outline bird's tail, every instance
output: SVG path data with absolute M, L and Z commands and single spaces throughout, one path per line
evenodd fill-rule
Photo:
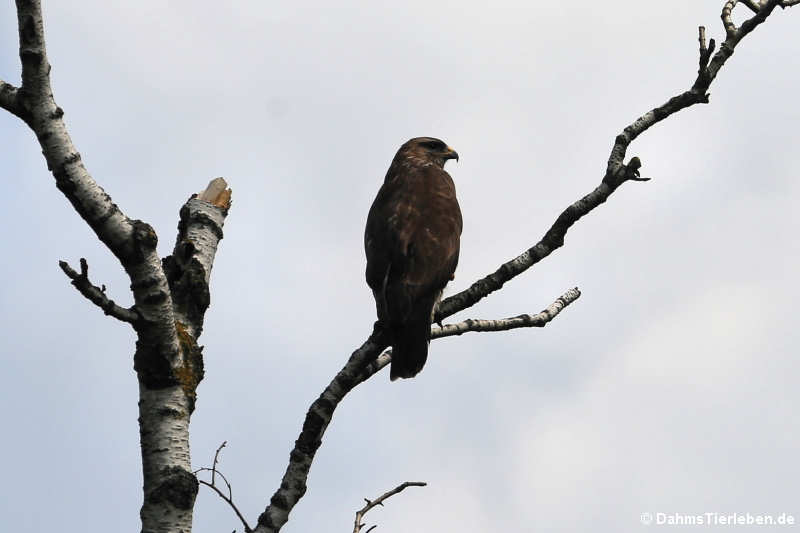
M 411 378 L 420 372 L 425 364 L 427 358 L 431 327 L 431 309 L 433 301 L 430 306 L 420 305 L 418 310 L 403 324 L 395 325 L 392 329 L 392 356 L 390 372 L 390 378 L 393 382 L 398 378 Z

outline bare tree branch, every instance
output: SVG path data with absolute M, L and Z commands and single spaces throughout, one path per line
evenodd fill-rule
M 757 14 L 761 6 L 760 5 L 760 0 L 740 0 L 753 12 Z
M 4 109 L 17 116 L 22 118 L 22 110 L 18 102 L 18 88 L 0 79 L 0 108 Z
M 290 511 L 305 493 L 308 474 L 316 452 L 321 444 L 323 436 L 335 409 L 347 393 L 360 383 L 360 374 L 366 363 L 374 359 L 388 345 L 382 330 L 376 327 L 370 337 L 357 349 L 352 354 L 345 365 L 337 374 L 321 394 L 311 405 L 307 413 L 300 433 L 290 454 L 290 460 L 280 485 L 271 498 L 268 506 L 258 519 L 258 524 L 255 531 L 261 533 L 278 531 L 286 523 Z
M 95 182 L 81 162 L 81 158 L 73 144 L 62 118 L 64 111 L 55 104 L 50 86 L 50 66 L 47 59 L 40 0 L 17 0 L 22 76 L 22 87 L 16 94 L 17 105 L 23 111 L 19 114 L 37 135 L 49 168 L 55 177 L 57 186 L 65 195 L 102 241 L 123 262 L 143 253 L 137 243 L 137 234 L 148 233 L 143 222 L 131 220 L 123 214 L 101 187 Z
M 784 6 L 799 0 L 767 0 L 756 15 L 731 34 L 712 58 L 714 42 L 706 46 L 704 29 L 700 29 L 700 67 L 697 78 L 691 88 L 641 116 L 629 125 L 616 137 L 601 184 L 591 192 L 569 206 L 562 212 L 540 241 L 517 257 L 503 264 L 493 273 L 474 283 L 467 289 L 446 299 L 439 305 L 434 321 L 438 322 L 473 305 L 540 261 L 564 244 L 564 239 L 569 228 L 584 216 L 607 200 L 618 187 L 627 181 L 646 181 L 639 174 L 641 163 L 638 157 L 632 157 L 628 163 L 624 164 L 627 148 L 640 135 L 659 122 L 685 108 L 698 103 L 708 103 L 708 88 L 720 69 L 741 39 L 767 18 L 776 5 Z M 305 492 L 309 469 L 334 410 L 343 397 L 359 383 L 375 374 L 364 370 L 366 364 L 371 369 L 388 362 L 388 354 L 378 355 L 388 344 L 376 330 L 369 339 L 353 353 L 345 366 L 335 377 L 309 409 L 300 434 L 290 455 L 290 461 L 279 488 L 273 495 L 268 506 L 258 519 L 257 533 L 276 532 L 286 523 L 290 511 Z M 736 2 L 728 1 L 723 9 L 723 23 L 729 4 Z
M 139 314 L 135 307 L 127 308 L 120 307 L 107 297 L 105 293 L 105 286 L 99 288 L 91 283 L 88 278 L 88 265 L 85 258 L 80 258 L 80 264 L 81 270 L 80 274 L 74 270 L 64 261 L 60 261 L 59 265 L 68 277 L 73 280 L 72 285 L 76 287 L 80 293 L 97 306 L 106 314 L 124 322 L 135 324 L 140 318 Z
M 22 112 L 17 113 L 35 133 L 57 186 L 99 238 L 119 260 L 130 277 L 135 306 L 140 318 L 133 324 L 138 336 L 134 358 L 134 366 L 140 386 L 139 416 L 144 483 L 144 495 L 141 514 L 143 530 L 157 532 L 191 528 L 193 506 L 198 486 L 196 478 L 192 475 L 188 442 L 190 416 L 194 406 L 194 390 L 202 375 L 198 348 L 192 334 L 176 322 L 169 285 L 156 250 L 157 236 L 153 228 L 144 222 L 128 218 L 89 174 L 67 131 L 63 118 L 64 112 L 55 102 L 50 83 L 50 67 L 47 57 L 40 0 L 16 0 L 18 19 L 22 86 L 16 93 L 16 101 Z
M 525 327 L 543 327 L 556 317 L 564 308 L 578 299 L 581 294 L 577 287 L 567 291 L 544 310 L 535 315 L 524 314 L 509 318 L 496 320 L 468 319 L 458 323 L 445 325 L 440 328 L 434 328 L 431 333 L 431 339 L 460 335 L 469 332 L 490 332 L 503 331 Z
M 724 5 L 722 13 L 722 19 L 726 34 L 729 38 L 735 35 L 737 31 L 735 24 L 732 19 L 732 11 L 736 4 L 736 0 L 732 0 L 734 1 L 729 1 Z M 756 14 L 758 11 L 756 9 Z
M 714 52 L 716 45 L 715 39 L 714 41 L 713 37 L 708 45 L 706 41 L 706 30 L 704 26 L 699 26 L 699 62 L 698 77 L 702 77 L 706 75 L 707 68 L 711 57 Z
M 24 120 L 36 135 L 58 187 L 101 240 L 121 262 L 130 276 L 137 317 L 135 325 L 138 336 L 135 365 L 141 386 L 140 411 L 145 498 L 142 510 L 143 530 L 189 529 L 198 480 L 189 470 L 188 425 L 194 405 L 194 392 L 203 374 L 201 350 L 196 341 L 202 330 L 204 313 L 208 305 L 208 282 L 218 241 L 222 238 L 222 226 L 230 204 L 230 192 L 224 183 L 212 183 L 199 197 L 190 199 L 182 210 L 177 243 L 173 255 L 165 259 L 163 267 L 156 253 L 157 235 L 147 223 L 127 217 L 87 172 L 63 122 L 63 110 L 55 104 L 51 90 L 40 0 L 16 0 L 18 19 L 22 83 L 20 88 L 0 81 L 0 106 Z M 636 156 L 624 163 L 628 146 L 636 137 L 666 117 L 697 103 L 708 103 L 707 89 L 740 40 L 765 20 L 775 7 L 791 7 L 800 0 L 742 0 L 755 15 L 737 28 L 731 17 L 738 0 L 727 0 L 721 14 L 727 37 L 716 53 L 713 38 L 706 47 L 704 29 L 700 30 L 700 67 L 693 87 L 635 120 L 616 137 L 601 185 L 565 209 L 538 243 L 464 291 L 442 302 L 436 317 L 438 321 L 471 306 L 562 246 L 570 226 L 601 204 L 625 181 L 645 181 L 639 174 L 641 163 Z M 290 511 L 305 492 L 309 469 L 333 412 L 343 397 L 364 379 L 364 366 L 375 360 L 388 343 L 381 333 L 377 331 L 357 350 L 309 409 L 279 488 L 258 521 L 258 531 L 278 531 L 287 520 Z M 494 328 L 536 325 L 534 318 L 525 315 L 502 321 L 469 321 L 441 327 L 439 336 Z M 130 316 L 88 281 L 88 266 L 79 274 L 64 263 L 62 268 L 74 281 L 83 277 L 87 284 L 81 292 L 95 303 L 102 302 L 117 318 Z M 216 461 L 212 469 L 212 482 L 215 486 Z
M 205 190 L 191 197 L 181 209 L 176 242 L 173 253 L 162 261 L 170 289 L 176 318 L 190 333 L 196 340 L 202 332 L 204 315 L 210 303 L 209 283 L 212 266 L 219 242 L 223 237 L 223 225 L 231 204 L 231 192 L 223 178 L 214 178 Z
M 35 133 L 57 186 L 98 237 L 119 260 L 130 278 L 137 316 L 133 324 L 138 336 L 133 362 L 140 385 L 139 417 L 145 498 L 140 513 L 143 531 L 158 532 L 191 529 L 193 507 L 198 487 L 197 479 L 191 472 L 189 448 L 189 422 L 195 404 L 196 388 L 203 376 L 202 350 L 197 341 L 209 301 L 208 284 L 212 264 L 230 203 L 230 192 L 223 180 L 215 180 L 200 198 L 191 198 L 181 211 L 181 222 L 175 252 L 162 263 L 156 251 L 157 236 L 151 225 L 127 217 L 89 174 L 66 129 L 63 110 L 56 105 L 51 89 L 40 0 L 16 0 L 18 20 L 22 86 L 18 89 L 5 83 L 0 88 L 0 104 L 23 120 Z M 102 293 L 76 273 L 76 288 L 117 318 L 130 319 L 130 315 L 107 300 Z M 69 275 L 72 270 L 61 267 Z
M 591 192 L 572 204 L 563 211 L 539 242 L 515 258 L 503 264 L 493 273 L 473 283 L 469 288 L 442 301 L 437 309 L 435 321 L 439 322 L 448 317 L 473 305 L 493 292 L 502 288 L 504 284 L 525 271 L 563 245 L 565 236 L 570 227 L 592 210 L 605 202 L 612 193 L 624 182 L 630 180 L 642 181 L 637 172 L 640 165 L 638 158 L 633 158 L 629 164 L 622 167 L 609 179 L 604 181 Z
M 244 526 L 245 533 L 249 533 L 253 530 L 249 525 L 240 511 L 233 501 L 232 494 L 232 488 L 226 477 L 216 468 L 219 461 L 219 455 L 222 449 L 228 444 L 225 440 L 217 449 L 215 453 L 212 468 L 203 467 L 194 471 L 195 476 L 199 472 L 206 471 L 210 471 L 212 476 L 210 483 L 204 480 L 197 478 L 199 484 L 207 486 L 216 492 L 233 510 Z M 217 474 L 221 477 L 226 485 L 228 490 L 227 496 L 222 492 L 216 484 L 216 478 Z
M 259 517 L 256 532 L 278 531 L 286 523 L 290 511 L 305 493 L 307 477 L 315 455 L 335 409 L 347 393 L 387 365 L 391 359 L 390 351 L 378 356 L 387 345 L 383 332 L 376 328 L 368 340 L 352 354 L 345 366 L 336 375 L 317 400 L 313 402 L 306 415 L 301 432 L 290 454 L 289 464 L 278 489 L 271 498 L 270 503 Z M 512 327 L 519 327 L 543 325 L 580 296 L 580 292 L 575 288 L 566 293 L 539 315 L 525 319 L 517 317 Z M 432 332 L 432 338 L 463 333 L 461 325 L 455 325 L 444 333 Z M 485 324 L 474 321 L 474 327 L 479 328 Z
M 636 119 L 617 136 L 610 154 L 605 175 L 601 184 L 591 192 L 565 209 L 540 241 L 517 257 L 503 264 L 493 273 L 476 282 L 467 289 L 444 300 L 438 308 L 435 321 L 439 322 L 446 317 L 469 307 L 500 288 L 506 283 L 546 257 L 563 245 L 566 233 L 575 222 L 606 201 L 611 194 L 625 181 L 641 181 L 638 172 L 641 163 L 637 157 L 632 157 L 628 165 L 623 164 L 628 146 L 640 135 L 659 122 L 685 108 L 698 103 L 708 103 L 707 89 L 740 40 L 768 17 L 780 0 L 768 0 L 759 10 L 758 14 L 748 20 L 737 30 L 732 32 L 709 62 L 709 58 L 715 47 L 713 38 L 709 47 L 705 47 L 705 28 L 700 28 L 700 71 L 691 89 L 680 94 Z M 730 18 L 733 1 L 727 1 L 721 15 L 724 22 Z
M 385 493 L 376 499 L 371 501 L 365 498 L 366 503 L 365 506 L 356 512 L 353 533 L 359 533 L 365 524 L 361 523 L 363 518 L 369 510 L 379 505 L 383 507 L 383 501 L 411 486 L 418 486 L 423 487 L 428 484 L 425 482 L 405 482 L 397 487 Z M 368 533 L 376 526 L 373 526 L 364 533 Z
M 17 103 L 22 112 L 18 113 L 35 133 L 57 186 L 100 239 L 120 261 L 130 276 L 135 305 L 141 316 L 138 332 L 148 337 L 146 344 L 163 354 L 179 352 L 179 346 L 167 281 L 160 267 L 160 260 L 156 252 L 157 237 L 153 229 L 144 222 L 127 217 L 90 175 L 82 163 L 63 122 L 63 110 L 55 104 L 50 85 L 50 67 L 47 57 L 40 0 L 17 0 L 22 86 L 15 94 Z
M 458 335 L 471 331 L 480 332 L 502 331 L 524 327 L 543 327 L 552 320 L 566 307 L 579 298 L 581 294 L 577 287 L 567 291 L 563 294 L 544 310 L 536 315 L 525 314 L 510 318 L 498 320 L 488 320 L 470 319 L 454 324 L 450 324 L 437 328 L 432 328 L 431 339 L 435 339 L 449 336 Z M 391 362 L 391 350 L 387 350 L 374 360 L 367 364 L 359 378 L 359 382 L 365 381 L 385 367 Z
M 227 441 L 223 441 L 223 442 L 217 449 L 215 453 L 213 462 L 212 467 L 212 484 L 215 484 L 215 480 L 216 468 L 219 461 L 219 455 L 222 449 L 227 445 Z M 233 496 L 232 495 L 232 490 L 230 485 L 224 477 L 223 478 L 228 486 L 229 491 L 229 495 Z

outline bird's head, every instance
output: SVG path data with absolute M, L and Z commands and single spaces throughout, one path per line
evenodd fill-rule
M 458 162 L 459 157 L 457 152 L 451 148 L 444 142 L 439 139 L 431 137 L 418 137 L 407 141 L 400 149 L 398 154 L 403 153 L 409 156 L 427 163 L 432 163 L 441 168 L 443 168 L 446 161 L 450 159 L 454 159 Z

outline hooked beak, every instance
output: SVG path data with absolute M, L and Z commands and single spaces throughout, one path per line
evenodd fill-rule
M 459 160 L 459 156 L 457 152 L 448 146 L 445 153 L 444 159 L 446 160 L 450 159 L 454 159 L 457 161 Z

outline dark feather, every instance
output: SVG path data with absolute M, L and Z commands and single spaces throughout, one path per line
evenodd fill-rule
M 443 169 L 444 162 L 458 155 L 436 138 L 416 138 L 405 143 L 396 155 L 368 215 L 365 233 L 365 247 L 367 258 L 366 279 L 375 296 L 378 319 L 390 334 L 393 348 L 391 378 L 414 376 L 421 370 L 426 360 L 432 313 L 443 288 L 453 276 L 458 260 L 462 219 L 452 179 Z

